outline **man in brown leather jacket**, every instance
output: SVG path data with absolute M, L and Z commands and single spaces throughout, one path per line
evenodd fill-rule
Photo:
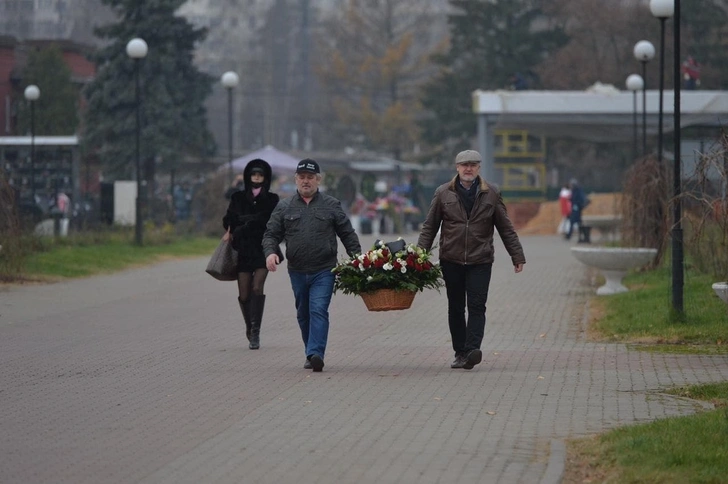
M 436 190 L 418 240 L 417 245 L 427 250 L 431 250 L 436 234 L 440 231 L 439 254 L 448 300 L 448 319 L 455 359 L 450 368 L 471 369 L 482 361 L 481 343 L 484 336 L 486 304 L 494 259 L 494 228 L 498 232 L 510 256 L 516 273 L 520 273 L 526 261 L 521 244 L 510 220 L 498 188 L 479 176 L 481 157 L 477 151 L 467 150 L 459 153 L 455 161 L 458 174 L 451 181 L 440 186 Z M 468 314 L 466 323 L 465 313 L 466 305 Z

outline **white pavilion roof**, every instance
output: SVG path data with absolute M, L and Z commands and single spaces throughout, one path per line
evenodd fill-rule
M 526 129 L 533 133 L 549 136 L 568 137 L 596 141 L 625 141 L 633 138 L 634 105 L 635 99 L 633 92 L 603 89 L 594 91 L 487 91 L 477 90 L 473 92 L 473 111 L 477 114 L 486 115 L 497 129 Z M 681 126 L 719 126 L 728 122 L 728 91 L 691 91 L 683 90 L 680 94 Z M 658 125 L 659 90 L 646 90 L 647 134 L 656 134 Z M 664 90 L 663 95 L 663 132 L 673 131 L 674 94 L 673 90 Z M 638 131 L 642 131 L 642 91 L 637 91 L 636 97 Z

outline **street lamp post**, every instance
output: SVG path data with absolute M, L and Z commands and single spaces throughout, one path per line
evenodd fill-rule
M 674 0 L 673 30 L 674 34 L 674 62 L 673 66 L 674 92 L 674 148 L 674 161 L 673 184 L 674 189 L 672 243 L 672 307 L 677 314 L 682 315 L 684 311 L 683 299 L 684 285 L 684 275 L 683 232 L 681 226 L 682 209 L 681 204 L 681 125 L 681 102 L 680 98 L 681 90 L 681 83 L 680 60 L 681 56 L 680 47 L 681 43 L 680 26 L 681 17 L 680 0 Z
M 234 71 L 227 71 L 221 77 L 221 84 L 227 89 L 228 95 L 228 135 L 229 157 L 229 183 L 232 184 L 233 178 L 233 97 L 233 89 L 239 84 L 239 77 Z
M 135 164 L 137 193 L 135 207 L 135 243 L 140 246 L 143 244 L 142 196 L 142 179 L 140 155 L 140 83 L 139 79 L 140 61 L 147 55 L 148 47 L 145 41 L 140 38 L 134 38 L 127 43 L 126 48 L 127 55 L 134 60 L 135 70 L 135 106 L 136 116 L 135 139 Z
M 642 124 L 643 138 L 643 156 L 647 156 L 646 127 L 646 90 L 647 86 L 646 77 L 646 65 L 650 60 L 654 58 L 655 53 L 655 49 L 652 43 L 645 40 L 641 40 L 635 44 L 633 51 L 635 57 L 642 65 L 642 70 L 643 86 L 642 90 L 643 116 Z
M 633 95 L 633 160 L 637 159 L 638 143 L 638 131 L 637 124 L 638 126 L 637 115 L 637 91 L 643 90 L 644 84 L 643 78 L 637 74 L 630 74 L 626 80 L 626 86 L 628 90 L 632 91 Z
M 40 89 L 35 85 L 28 85 L 24 92 L 24 97 L 30 103 L 31 125 L 31 143 L 30 166 L 30 181 L 31 187 L 32 207 L 36 208 L 35 171 L 35 102 L 40 98 Z
M 663 107 L 664 103 L 663 99 L 664 83 L 665 25 L 666 20 L 672 16 L 674 12 L 674 0 L 651 0 L 649 5 L 652 15 L 659 19 L 661 28 L 660 38 L 659 79 L 659 103 L 658 126 L 658 142 L 657 151 L 658 163 L 662 164 L 663 154 Z

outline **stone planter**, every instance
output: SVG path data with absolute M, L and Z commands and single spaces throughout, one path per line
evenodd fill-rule
M 630 269 L 637 268 L 649 263 L 657 254 L 657 249 L 649 248 L 624 248 L 602 247 L 572 247 L 571 252 L 575 258 L 586 265 L 599 269 L 606 279 L 606 283 L 595 291 L 599 295 L 607 295 L 621 293 L 629 290 L 620 282 Z
M 718 296 L 724 303 L 728 304 L 728 282 L 719 282 L 713 284 L 712 287 L 715 292 Z

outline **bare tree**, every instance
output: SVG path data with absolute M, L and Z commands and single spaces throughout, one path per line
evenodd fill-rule
M 409 152 L 420 137 L 415 120 L 422 113 L 418 100 L 419 88 L 433 71 L 429 58 L 443 37 L 444 15 L 436 17 L 426 2 L 410 3 L 393 0 L 368 1 L 350 0 L 345 7 L 324 21 L 318 32 L 317 41 L 318 54 L 315 69 L 335 121 L 330 124 L 336 139 L 345 144 L 386 150 L 396 158 L 401 158 L 405 152 Z
M 640 65 L 633 56 L 633 47 L 636 42 L 643 39 L 651 40 L 657 46 L 659 39 L 659 22 L 653 18 L 645 2 L 611 1 L 608 8 L 602 0 L 552 0 L 546 10 L 550 17 L 561 23 L 570 39 L 569 43 L 542 63 L 537 70 L 546 89 L 584 89 L 598 81 L 604 83 L 611 83 L 621 89 L 627 76 L 634 72 L 640 73 Z M 648 82 L 653 86 L 657 85 L 658 62 L 654 61 L 648 64 Z M 666 59 L 670 60 L 671 56 L 666 48 Z M 667 47 L 671 42 L 668 37 L 665 43 Z M 668 64 L 665 72 L 670 72 Z

